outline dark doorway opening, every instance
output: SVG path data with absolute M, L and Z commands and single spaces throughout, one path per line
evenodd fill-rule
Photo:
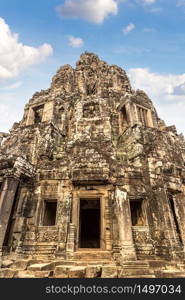
M 171 210 L 174 220 L 176 230 L 179 240 L 182 245 L 183 242 L 182 241 L 181 234 L 179 226 L 178 219 L 176 213 L 174 200 L 172 195 L 169 195 L 169 203 Z
M 143 200 L 141 199 L 137 200 L 131 200 L 130 203 L 131 214 L 132 226 L 142 226 L 146 225 L 146 223 L 143 211 Z
M 79 231 L 80 229 L 79 236 L 80 248 L 100 248 L 100 237 L 101 233 L 100 220 L 100 199 L 80 199 L 80 226 Z
M 45 201 L 45 209 L 44 213 L 43 226 L 55 226 L 56 220 L 57 203 L 57 201 Z
M 125 105 L 121 110 L 121 121 L 122 125 L 121 123 L 122 128 L 124 128 L 128 126 L 128 119 L 126 110 Z

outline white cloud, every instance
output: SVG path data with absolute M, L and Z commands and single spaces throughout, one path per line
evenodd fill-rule
M 6 79 L 13 78 L 19 75 L 20 72 L 28 66 L 42 62 L 45 58 L 53 53 L 53 49 L 50 45 L 46 43 L 37 48 L 25 45 L 19 42 L 19 35 L 11 32 L 10 28 L 3 18 L 0 18 L 0 79 Z
M 152 4 L 156 2 L 156 0 L 142 0 L 144 4 Z
M 149 69 L 143 68 L 139 68 L 135 69 L 129 69 L 128 73 L 132 81 L 135 88 L 139 88 L 139 86 L 141 87 L 147 92 L 151 94 L 156 97 L 160 96 L 162 95 L 167 97 L 167 96 L 171 97 L 174 93 L 175 88 L 185 82 L 185 74 L 179 75 L 175 75 L 171 74 L 163 75 L 156 73 L 151 73 Z M 169 101 L 171 98 L 165 99 Z
M 126 35 L 131 32 L 131 31 L 135 29 L 135 25 L 132 23 L 129 24 L 129 25 L 124 28 L 122 29 L 124 30 L 122 30 L 125 35 Z
M 140 2 L 142 2 L 144 4 L 153 4 L 157 1 L 155 0 L 140 0 Z
M 74 48 L 79 48 L 83 46 L 84 42 L 82 38 L 71 36 L 68 37 L 69 43 L 69 45 Z
M 177 95 L 183 95 L 185 98 L 185 82 L 179 85 L 174 88 L 174 94 Z
M 154 5 L 157 4 L 157 0 L 132 0 L 138 5 L 142 5 L 145 10 L 150 13 L 158 14 L 159 13 L 162 11 L 162 7 L 158 7 Z
M 117 0 L 65 0 L 64 4 L 57 7 L 57 10 L 62 17 L 83 19 L 88 21 L 93 22 L 98 24 L 103 22 L 105 18 L 111 14 L 116 15 L 118 11 L 118 5 Z
M 181 7 L 185 6 L 185 0 L 179 0 L 177 3 L 177 7 Z
M 156 3 L 158 1 L 156 0 L 134 0 L 136 3 L 140 5 L 140 4 L 146 6 L 144 5 L 148 6 Z
M 18 81 L 14 83 L 3 87 L 0 87 L 0 90 L 7 90 L 8 91 L 17 89 L 22 86 L 22 82 L 20 81 Z
M 159 116 L 165 120 L 168 125 L 175 124 L 178 130 L 185 133 L 184 113 L 185 113 L 185 73 L 180 75 L 168 74 L 165 75 L 156 73 L 152 73 L 149 69 L 138 68 L 136 69 L 129 69 L 128 74 L 130 78 L 132 84 L 135 89 L 141 89 L 145 91 L 154 102 L 154 104 L 159 112 Z

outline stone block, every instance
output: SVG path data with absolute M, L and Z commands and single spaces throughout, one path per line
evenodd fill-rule
M 86 270 L 86 268 L 84 267 L 74 267 L 70 269 L 69 272 L 69 278 L 85 278 Z
M 16 272 L 17 271 L 13 270 L 7 268 L 5 269 L 0 269 L 0 278 L 13 278 Z
M 117 278 L 118 276 L 118 271 L 116 266 L 104 266 L 103 265 L 102 270 L 101 278 Z
M 49 270 L 47 271 L 53 270 L 54 266 L 54 263 L 42 263 L 38 264 L 34 264 L 29 266 L 28 269 L 28 270 L 33 271 L 42 271 Z
M 57 278 L 68 278 L 68 274 L 71 267 L 70 265 L 59 265 L 61 266 L 56 266 L 54 270 L 54 277 Z
M 27 268 L 28 264 L 28 260 L 19 260 L 17 261 L 16 261 L 12 264 L 11 269 L 16 270 L 25 270 Z
M 3 262 L 2 260 L 1 268 L 6 268 L 10 267 L 13 263 L 13 261 L 11 260 L 4 260 Z
M 121 269 L 118 274 L 118 277 L 121 278 L 123 277 L 124 278 L 128 276 L 132 276 L 133 277 L 143 275 L 153 275 L 153 271 L 148 269 L 144 269 L 140 268 L 142 269 L 128 268 L 130 269 Z
M 100 266 L 87 266 L 86 268 L 86 272 L 85 277 L 88 278 L 94 278 L 101 277 L 102 267 Z

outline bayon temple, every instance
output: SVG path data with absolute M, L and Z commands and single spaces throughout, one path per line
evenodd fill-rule
M 74 69 L 69 65 L 62 66 L 53 78 L 49 89 L 35 93 L 25 107 L 23 118 L 19 123 L 15 123 L 9 133 L 0 132 L 0 277 L 108 277 L 185 277 L 185 141 L 183 135 L 177 133 L 175 126 L 168 126 L 160 119 L 152 102 L 145 92 L 140 90 L 133 90 L 125 71 L 115 65 L 109 65 L 91 53 L 83 53 Z

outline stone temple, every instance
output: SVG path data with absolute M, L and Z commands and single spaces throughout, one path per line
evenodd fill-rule
M 0 277 L 151 277 L 185 277 L 185 142 L 182 135 L 178 135 L 175 126 L 167 126 L 159 117 L 149 97 L 141 90 L 134 91 L 124 70 L 117 66 L 107 64 L 91 53 L 83 53 L 77 63 L 75 69 L 68 65 L 62 66 L 53 78 L 50 88 L 34 94 L 25 107 L 23 119 L 19 123 L 15 122 L 9 134 L 0 132 L 0 151 Z

